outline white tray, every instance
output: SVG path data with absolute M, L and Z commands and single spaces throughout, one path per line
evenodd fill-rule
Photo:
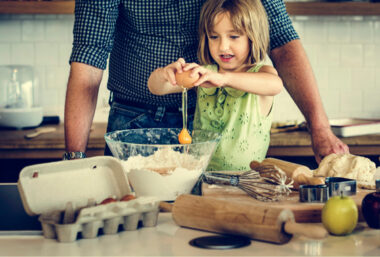
M 371 119 L 351 118 L 346 118 L 342 119 L 338 119 L 330 120 L 330 122 L 331 128 L 334 134 L 338 136 L 345 137 L 365 135 L 372 134 L 376 134 L 380 133 L 380 120 L 378 119 Z
M 100 227 L 106 235 L 118 232 L 119 225 L 123 225 L 124 230 L 136 230 L 141 219 L 144 226 L 156 226 L 159 200 L 154 197 L 142 197 L 126 202 L 116 202 L 103 205 L 98 205 L 105 199 L 111 197 L 119 199 L 123 196 L 132 193 L 127 177 L 120 161 L 113 157 L 106 157 L 102 156 L 70 161 L 61 161 L 29 166 L 22 170 L 19 177 L 18 187 L 25 211 L 30 215 L 40 215 L 39 219 L 42 224 L 43 233 L 46 238 L 56 238 L 61 242 L 68 242 L 75 241 L 79 232 L 82 232 L 82 237 L 87 238 L 97 237 Z M 89 208 L 89 203 L 97 204 Z

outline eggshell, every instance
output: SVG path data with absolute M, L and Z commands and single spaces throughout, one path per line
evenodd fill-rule
M 193 77 L 190 77 L 192 70 L 188 70 L 181 73 L 176 72 L 175 76 L 177 84 L 185 88 L 189 88 L 194 87 L 194 82 L 196 82 L 199 78 L 199 74 L 197 74 Z

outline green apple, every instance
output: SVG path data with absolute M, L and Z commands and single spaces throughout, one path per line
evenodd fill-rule
M 357 206 L 353 199 L 347 196 L 341 196 L 333 196 L 327 201 L 322 210 L 322 222 L 325 227 L 331 234 L 336 235 L 346 235 L 352 232 L 356 226 L 358 221 L 358 211 Z

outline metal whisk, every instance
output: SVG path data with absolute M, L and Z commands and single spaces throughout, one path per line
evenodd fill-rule
M 286 183 L 287 178 L 284 172 L 280 170 L 278 170 L 277 174 L 270 177 L 264 177 L 260 176 L 260 173 L 254 170 L 250 170 L 238 175 L 234 175 L 223 173 L 211 172 L 204 174 L 203 181 L 209 184 L 214 184 L 235 186 L 243 190 L 249 195 L 254 198 L 261 201 L 277 201 L 284 195 L 288 195 L 292 186 L 292 183 Z

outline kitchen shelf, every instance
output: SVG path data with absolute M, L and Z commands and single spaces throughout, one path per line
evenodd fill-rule
M 73 14 L 74 12 L 75 1 L 71 0 L 63 0 L 41 1 L 26 1 L 18 0 L 20 1 L 14 0 L 0 0 L 0 14 Z
M 366 2 L 286 2 L 286 9 L 290 15 L 355 15 L 361 16 L 374 15 L 372 16 L 380 15 L 380 3 Z
M 286 2 L 286 6 L 287 10 L 290 15 L 360 15 L 380 15 L 380 3 L 362 2 Z M 74 12 L 75 1 L 71 0 L 34 1 L 33 1 L 0 0 L 0 14 L 73 14 Z

